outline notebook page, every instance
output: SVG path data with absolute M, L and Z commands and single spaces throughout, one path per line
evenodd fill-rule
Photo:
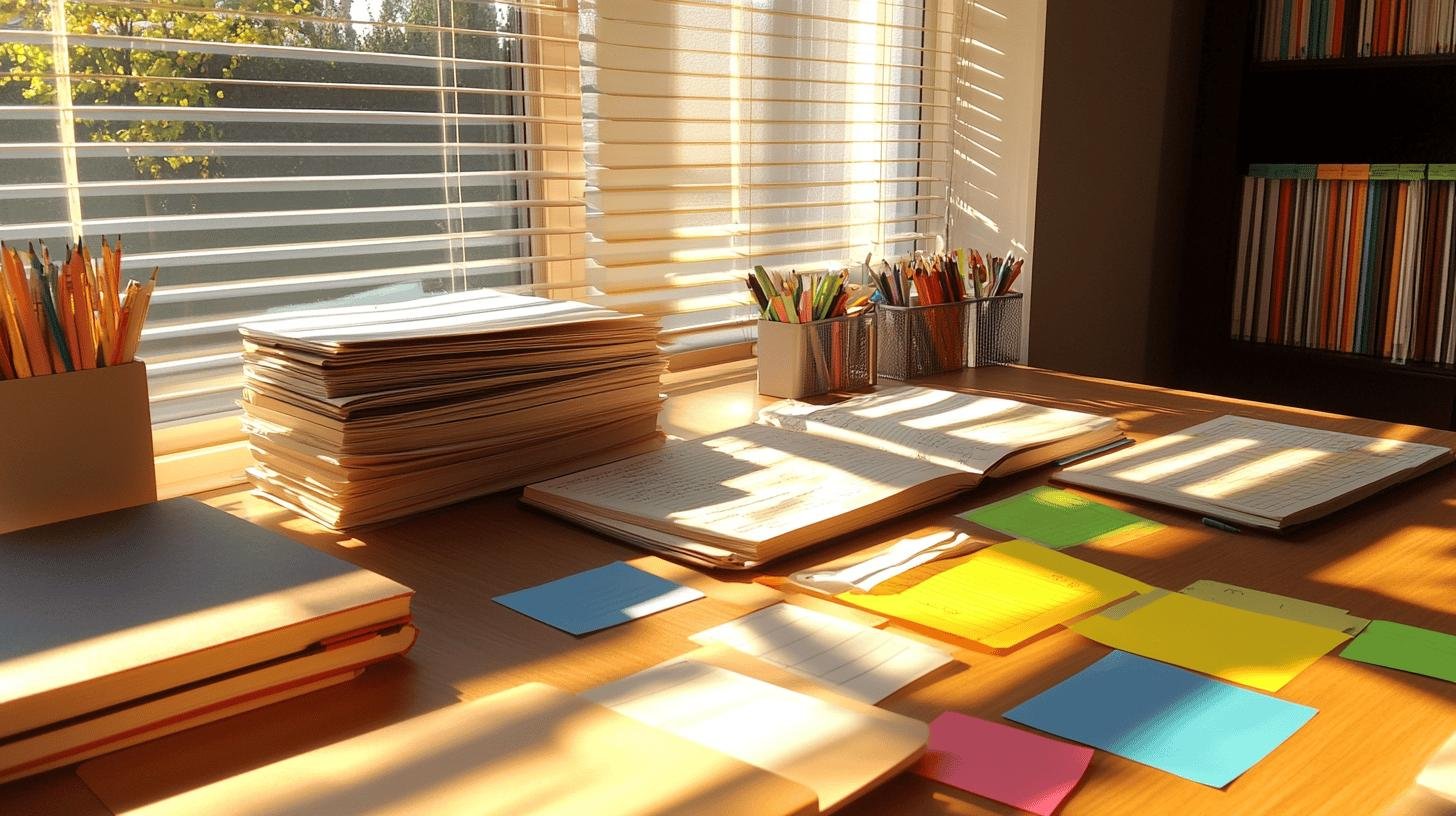
M 945 651 L 896 634 L 790 604 L 780 603 L 691 636 L 693 641 L 704 645 L 719 643 L 795 673 L 836 686 L 845 693 L 873 705 L 913 681 L 953 660 Z
M 1370 484 L 1451 454 L 1449 450 L 1437 446 L 1353 435 L 1228 415 L 1064 470 L 1056 478 L 1067 483 L 1095 486 L 1135 496 L 1159 493 L 1275 520 L 1282 519 L 1332 500 Z
M 976 474 L 984 474 L 1002 460 L 1022 450 L 1116 427 L 1116 419 L 1083 413 L 1042 407 L 1005 399 L 919 387 L 909 386 L 857 397 L 835 405 L 822 406 L 786 401 L 769 406 L 760 413 L 759 422 L 789 429 L 849 440 Z
M 912 487 L 959 471 L 871 448 L 760 425 L 748 425 L 705 438 L 678 443 L 658 451 L 533 485 L 528 490 L 528 498 L 539 502 L 544 496 L 553 507 L 562 502 L 597 513 L 621 514 L 642 525 L 674 532 L 688 531 L 725 540 L 754 544 L 864 509 L 866 505 L 894 496 Z

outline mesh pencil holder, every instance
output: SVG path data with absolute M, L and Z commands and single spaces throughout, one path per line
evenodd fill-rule
M 796 398 L 836 391 L 866 390 L 876 383 L 874 324 L 868 312 L 806 323 L 787 323 L 763 320 L 758 321 L 758 392 L 763 395 L 784 398 Z
M 1020 359 L 1023 298 L 1022 293 L 1014 292 L 1008 294 L 975 300 L 975 314 L 969 345 L 969 366 L 974 367 L 982 366 L 1016 364 Z
M 1021 305 L 1021 293 L 923 306 L 878 306 L 878 374 L 889 378 L 903 380 L 950 372 L 973 366 L 1015 363 L 1019 356 Z

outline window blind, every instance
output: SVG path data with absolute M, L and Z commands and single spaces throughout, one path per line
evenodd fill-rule
M 936 246 L 943 240 L 950 145 L 953 6 L 932 0 L 585 0 L 581 13 L 589 243 L 588 280 L 611 306 L 661 314 L 669 353 L 753 341 L 757 316 L 742 279 L 755 265 L 804 271 L 857 266 L 871 252 L 878 258 Z
M 123 234 L 126 271 L 137 278 L 162 267 L 140 355 L 150 366 L 153 422 L 164 426 L 233 412 L 242 377 L 237 325 L 265 313 L 406 299 L 463 288 L 582 278 L 585 257 L 580 79 L 575 0 L 464 2 L 444 0 L 220 0 L 47 2 L 0 0 L 0 239 L 52 241 Z

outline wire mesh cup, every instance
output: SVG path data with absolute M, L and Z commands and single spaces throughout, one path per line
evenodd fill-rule
M 879 373 L 886 377 L 903 380 L 966 368 L 971 318 L 974 312 L 972 301 L 954 301 L 942 304 L 919 306 L 890 306 L 882 304 L 878 307 L 879 334 L 878 365 Z
M 960 370 L 972 366 L 1014 363 L 1019 358 L 1021 293 L 923 306 L 878 306 L 878 374 L 889 378 L 904 380 Z
M 866 312 L 854 315 L 805 323 L 788 323 L 760 320 L 758 324 L 758 392 L 763 395 L 784 398 L 796 398 L 836 391 L 866 390 L 876 384 L 874 324 Z
M 981 366 L 1014 364 L 1020 361 L 1022 314 L 1023 305 L 1022 293 L 1018 292 L 976 300 L 976 314 L 970 344 L 970 358 L 968 364 L 973 367 Z

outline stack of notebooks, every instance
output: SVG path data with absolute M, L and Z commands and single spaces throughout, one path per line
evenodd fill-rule
M 0 782 L 22 777 L 350 680 L 371 664 L 405 652 L 414 642 L 409 588 L 190 499 L 177 499 L 69 521 L 0 536 Z
M 662 444 L 656 418 L 662 403 L 658 384 L 665 365 L 657 345 L 657 320 L 581 304 L 481 290 L 386 306 L 326 310 L 243 327 L 246 384 L 243 406 L 255 461 L 249 477 L 267 496 L 334 530 L 359 528 L 649 450 Z
M 983 477 L 1008 475 L 1124 440 L 1115 419 L 989 397 L 918 387 L 901 387 L 822 407 L 785 400 L 763 410 L 755 423 L 527 487 L 522 500 L 583 525 L 660 553 L 708 566 L 745 569 L 939 501 L 978 485 Z

